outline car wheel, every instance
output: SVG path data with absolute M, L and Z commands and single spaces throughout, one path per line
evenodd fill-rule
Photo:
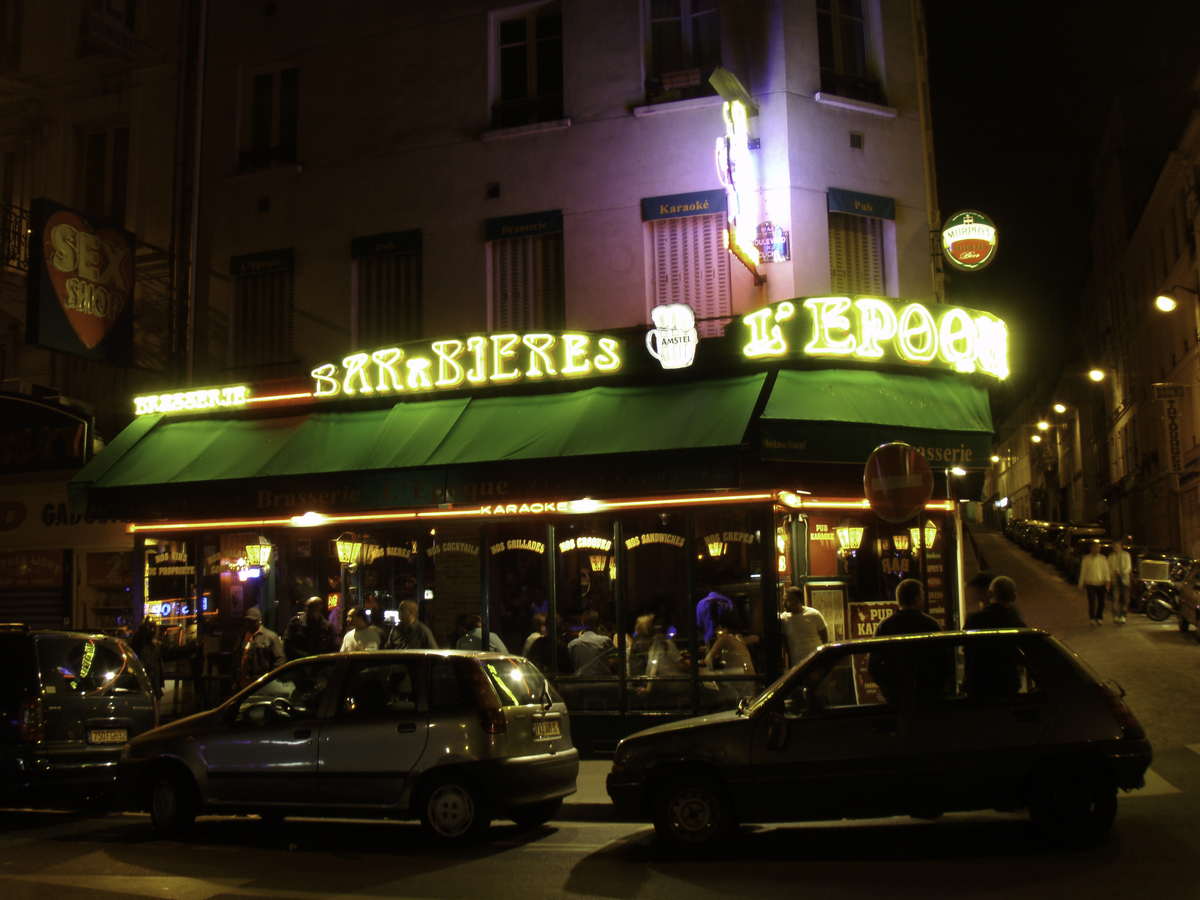
M 701 775 L 681 775 L 670 777 L 657 794 L 654 802 L 653 821 L 658 836 L 675 850 L 687 852 L 703 852 L 726 841 L 737 827 L 733 806 L 724 787 L 712 779 Z
M 434 839 L 447 844 L 466 844 L 480 838 L 490 825 L 491 817 L 485 795 L 471 780 L 456 776 L 445 776 L 431 783 L 423 793 L 419 808 L 422 826 Z
M 553 800 L 532 804 L 514 809 L 510 812 L 510 817 L 520 828 L 533 828 L 544 824 L 551 820 L 560 811 L 563 802 L 561 798 Z
M 1113 780 L 1095 767 L 1059 765 L 1047 769 L 1036 779 L 1029 806 L 1031 818 L 1036 826 L 1052 840 L 1067 843 L 1088 843 L 1098 840 L 1111 828 L 1117 809 L 1117 789 Z
M 193 825 L 197 810 L 197 798 L 195 786 L 188 777 L 178 774 L 166 774 L 157 778 L 152 786 L 150 808 L 151 822 L 155 829 L 166 834 L 180 834 L 187 831 Z

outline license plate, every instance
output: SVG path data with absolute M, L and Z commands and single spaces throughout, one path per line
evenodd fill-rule
M 126 729 L 101 729 L 88 731 L 88 742 L 94 744 L 106 744 L 123 743 L 127 742 L 128 738 Z
M 533 723 L 533 734 L 536 740 L 546 740 L 561 737 L 560 724 L 558 720 L 535 720 Z

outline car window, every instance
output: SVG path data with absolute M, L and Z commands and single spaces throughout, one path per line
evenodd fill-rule
M 880 675 L 889 686 L 887 694 L 893 694 L 891 687 L 895 683 L 897 695 L 903 682 L 904 657 L 900 648 L 885 648 L 875 647 L 875 664 L 871 660 L 872 652 L 864 648 L 829 660 L 829 664 L 811 669 L 785 696 L 784 707 L 787 712 L 800 714 L 871 707 L 882 708 L 896 698 L 887 696 L 872 672 Z M 879 653 L 885 649 L 894 653 Z
M 279 671 L 259 684 L 238 703 L 234 721 L 261 724 L 275 721 L 314 717 L 318 714 L 322 698 L 337 665 L 337 660 L 321 660 L 301 664 Z
M 1039 679 L 1019 643 L 1008 636 L 996 635 L 950 644 L 941 641 L 936 645 L 941 655 L 932 652 L 913 657 L 918 705 L 933 705 L 956 702 L 984 705 L 1035 702 L 1043 699 Z
M 419 660 L 408 659 L 399 661 L 367 662 L 357 665 L 349 672 L 338 705 L 338 717 L 358 719 L 374 719 L 401 716 L 417 711 L 419 701 L 420 677 Z
M 84 696 L 124 693 L 142 693 L 144 689 L 140 675 L 139 666 L 128 647 L 111 640 L 81 636 L 62 635 L 41 637 L 37 642 L 37 651 L 43 686 L 46 692 Z
M 544 703 L 547 691 L 552 702 L 561 702 L 561 699 L 535 666 L 526 659 L 513 657 L 496 660 L 484 660 L 484 667 L 490 681 L 499 697 L 501 706 L 527 705 Z

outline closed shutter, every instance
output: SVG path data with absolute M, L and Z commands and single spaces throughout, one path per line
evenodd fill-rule
M 682 303 L 691 307 L 697 318 L 697 331 L 702 336 L 720 336 L 731 316 L 730 278 L 724 214 L 656 220 L 651 223 L 654 251 L 654 305 Z
M 565 282 L 562 232 L 551 234 L 492 241 L 493 281 L 493 331 L 520 331 L 539 328 L 558 329 L 565 327 Z
M 836 293 L 875 295 L 884 295 L 885 289 L 883 219 L 834 212 L 829 212 L 829 236 L 832 291 Z
M 234 279 L 235 311 L 233 325 L 231 365 L 235 367 L 261 366 L 291 361 L 293 354 L 293 322 L 294 302 L 292 269 L 239 276 Z
M 364 258 L 356 261 L 358 272 L 358 346 L 373 347 L 417 339 L 422 336 L 422 255 L 417 252 Z

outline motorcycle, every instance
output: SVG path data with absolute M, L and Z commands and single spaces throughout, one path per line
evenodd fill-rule
M 1153 621 L 1162 622 L 1178 613 L 1180 598 L 1180 592 L 1177 583 L 1181 582 L 1185 574 L 1185 567 L 1175 562 L 1170 568 L 1170 581 L 1156 581 L 1149 583 L 1141 601 L 1144 614 Z

